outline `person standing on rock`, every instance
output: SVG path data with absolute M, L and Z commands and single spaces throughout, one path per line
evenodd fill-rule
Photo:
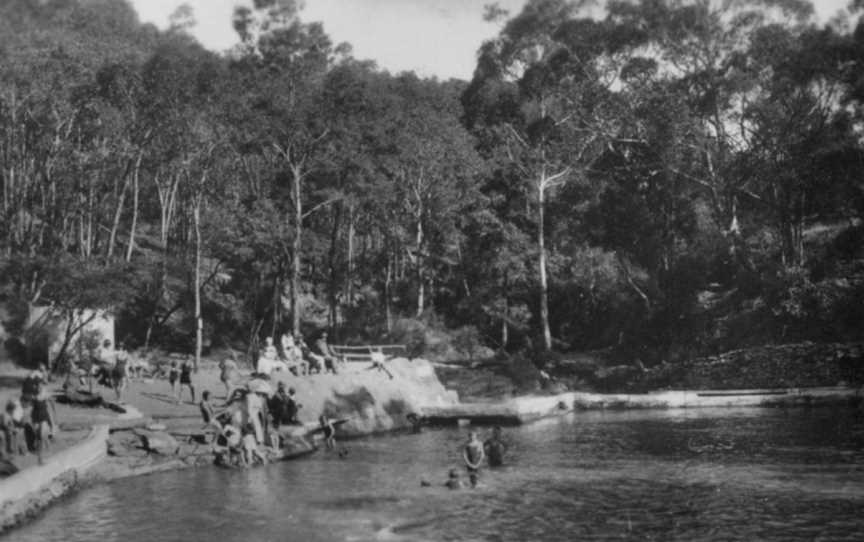
M 237 366 L 235 362 L 232 358 L 226 358 L 221 361 L 219 365 L 220 369 L 220 379 L 226 390 L 226 403 L 231 396 L 237 375 Z
M 195 404 L 195 390 L 192 381 L 192 367 L 188 360 L 185 360 L 181 366 L 180 373 L 178 395 L 178 402 L 181 402 L 183 387 L 188 385 L 191 395 L 192 403 Z
M 463 449 L 463 457 L 472 487 L 477 486 L 478 473 L 485 456 L 483 448 L 483 443 L 479 440 L 476 432 L 471 430 L 467 441 Z

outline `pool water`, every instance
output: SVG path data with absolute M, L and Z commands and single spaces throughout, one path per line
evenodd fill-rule
M 340 442 L 338 447 L 349 450 L 345 458 L 324 450 L 311 457 L 248 470 L 195 469 L 122 480 L 82 491 L 52 507 L 39 520 L 8 535 L 15 542 L 76 541 L 302 541 L 377 540 L 434 541 L 459 540 L 518 541 L 543 540 L 864 540 L 864 415 L 847 409 L 715 409 L 701 410 L 574 413 L 566 417 L 503 430 L 509 447 L 504 468 L 482 471 L 480 488 L 451 491 L 443 487 L 449 468 L 461 466 L 460 449 L 468 430 L 452 428 Z M 421 488 L 421 479 L 433 484 Z

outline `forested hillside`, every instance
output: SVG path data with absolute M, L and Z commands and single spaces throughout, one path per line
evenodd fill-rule
M 204 49 L 187 33 L 195 15 L 179 9 L 166 32 L 141 23 L 126 0 L 7 0 L 0 3 L 0 301 L 7 305 L 8 330 L 29 305 L 51 305 L 72 317 L 82 307 L 108 309 L 118 317 L 118 338 L 131 345 L 203 350 L 229 343 L 247 345 L 284 330 L 304 333 L 327 327 L 341 342 L 390 338 L 423 350 L 424 328 L 448 334 L 467 357 L 480 347 L 531 354 L 609 349 L 624 361 L 640 359 L 649 365 L 746 346 L 806 340 L 844 342 L 864 337 L 864 118 L 864 26 L 818 25 L 806 0 L 719 1 L 610 0 L 601 19 L 587 17 L 576 2 L 531 0 L 521 13 L 487 12 L 502 28 L 479 52 L 472 81 L 425 80 L 411 73 L 391 74 L 352 56 L 350 45 L 333 43 L 322 24 L 307 22 L 292 1 L 264 0 L 236 11 L 233 23 L 242 44 L 223 56 Z

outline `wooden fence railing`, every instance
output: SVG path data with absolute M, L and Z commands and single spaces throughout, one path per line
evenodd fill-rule
M 366 362 L 372 361 L 372 357 L 373 353 L 379 352 L 383 353 L 385 357 L 392 357 L 400 355 L 404 355 L 406 349 L 405 345 L 397 344 L 393 345 L 364 345 L 360 346 L 338 345 L 330 345 L 330 348 L 338 355 L 347 361 Z

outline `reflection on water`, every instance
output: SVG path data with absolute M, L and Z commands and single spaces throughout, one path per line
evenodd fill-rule
M 864 522 L 864 421 L 858 413 L 842 410 L 724 410 L 582 413 L 504 431 L 510 445 L 507 468 L 483 471 L 481 489 L 448 492 L 442 485 L 448 468 L 459 465 L 459 447 L 466 432 L 452 429 L 347 442 L 348 458 L 342 461 L 333 453 L 246 471 L 204 469 L 160 474 L 122 481 L 81 492 L 51 509 L 39 521 L 11 534 L 15 541 L 174 540 L 182 541 L 455 540 L 861 540 Z M 420 487 L 420 480 L 430 480 L 434 487 Z

